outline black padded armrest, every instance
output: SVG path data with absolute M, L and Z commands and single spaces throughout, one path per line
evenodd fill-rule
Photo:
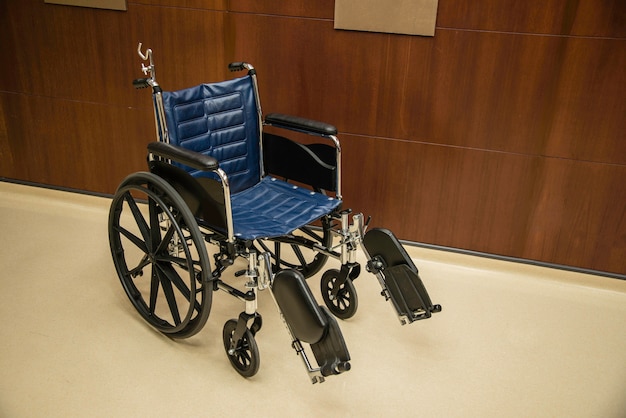
M 265 122 L 270 125 L 287 129 L 295 130 L 322 135 L 337 135 L 337 130 L 335 126 L 322 122 L 307 119 L 295 116 L 280 114 L 276 113 L 272 113 L 265 116 Z
M 215 158 L 177 146 L 161 142 L 152 142 L 148 144 L 148 151 L 163 158 L 169 159 L 196 169 L 204 171 L 213 171 L 219 168 L 219 163 Z

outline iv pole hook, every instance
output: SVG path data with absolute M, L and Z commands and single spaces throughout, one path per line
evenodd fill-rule
M 142 53 L 141 48 L 142 48 L 142 44 L 141 41 L 138 45 L 137 51 L 139 56 L 144 60 L 145 60 L 151 59 L 152 54 L 152 50 L 149 48 L 146 50 L 146 54 Z
M 140 42 L 137 49 L 138 54 L 144 61 L 149 59 L 150 66 L 145 66 L 142 62 L 142 70 L 145 75 L 149 75 L 152 80 L 155 81 L 155 69 L 152 57 L 152 51 L 149 47 L 144 55 L 141 49 L 143 44 Z

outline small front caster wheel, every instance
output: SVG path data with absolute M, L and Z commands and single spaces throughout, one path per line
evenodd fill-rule
M 321 280 L 321 293 L 325 303 L 329 310 L 337 317 L 341 319 L 348 319 L 355 315 L 358 305 L 358 301 L 355 287 L 351 279 L 347 278 L 343 284 L 339 285 L 339 270 L 334 269 L 330 269 L 323 274 Z
M 237 326 L 237 320 L 231 319 L 226 322 L 223 329 L 223 337 L 224 347 L 232 366 L 238 373 L 244 377 L 252 377 L 258 372 L 260 361 L 258 348 L 252 332 L 247 328 L 241 339 L 235 344 L 235 348 L 231 350 L 231 342 Z

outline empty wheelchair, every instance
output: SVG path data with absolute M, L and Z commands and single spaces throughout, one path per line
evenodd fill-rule
M 261 114 L 255 69 L 247 63 L 230 63 L 231 71 L 248 71 L 243 77 L 171 92 L 163 91 L 156 80 L 152 51 L 143 52 L 139 43 L 138 53 L 149 65 L 141 64 L 145 77 L 134 81 L 135 88 L 151 87 L 152 91 L 158 141 L 148 144 L 148 171 L 133 173 L 123 180 L 112 200 L 109 217 L 109 239 L 114 264 L 123 288 L 134 307 L 151 326 L 173 338 L 187 338 L 197 333 L 208 320 L 214 292 L 221 291 L 239 299 L 245 306 L 239 315 L 225 323 L 222 336 L 226 354 L 235 370 L 247 378 L 257 374 L 260 354 L 254 337 L 262 328 L 262 318 L 257 309 L 258 292 L 267 289 L 274 300 L 292 340 L 292 347 L 300 355 L 313 384 L 350 369 L 350 355 L 335 317 L 346 319 L 355 315 L 358 303 L 354 282 L 361 270 L 355 255 L 360 246 L 368 258 L 366 269 L 377 276 L 385 298 L 390 300 L 402 324 L 428 318 L 442 307 L 432 304 L 417 269 L 395 236 L 386 229 L 368 229 L 363 217 L 341 206 L 341 150 L 336 128 L 328 124 L 280 114 Z M 329 259 L 337 260 L 339 265 L 322 273 L 321 291 L 326 307 L 317 303 L 305 279 L 320 271 Z M 309 145 L 272 133 L 263 132 L 266 125 L 282 132 L 305 133 L 320 139 Z M 229 281 L 224 272 L 240 261 Z M 237 288 L 233 282 L 246 282 Z M 315 363 L 308 359 L 312 351 Z

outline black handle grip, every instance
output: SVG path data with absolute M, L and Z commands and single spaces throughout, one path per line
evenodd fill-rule
M 143 78 L 141 79 L 137 79 L 133 80 L 133 84 L 134 88 L 139 89 L 145 88 L 149 87 L 148 80 L 147 78 Z
M 243 62 L 233 62 L 228 65 L 228 67 L 231 72 L 241 71 L 245 69 L 244 64 Z

